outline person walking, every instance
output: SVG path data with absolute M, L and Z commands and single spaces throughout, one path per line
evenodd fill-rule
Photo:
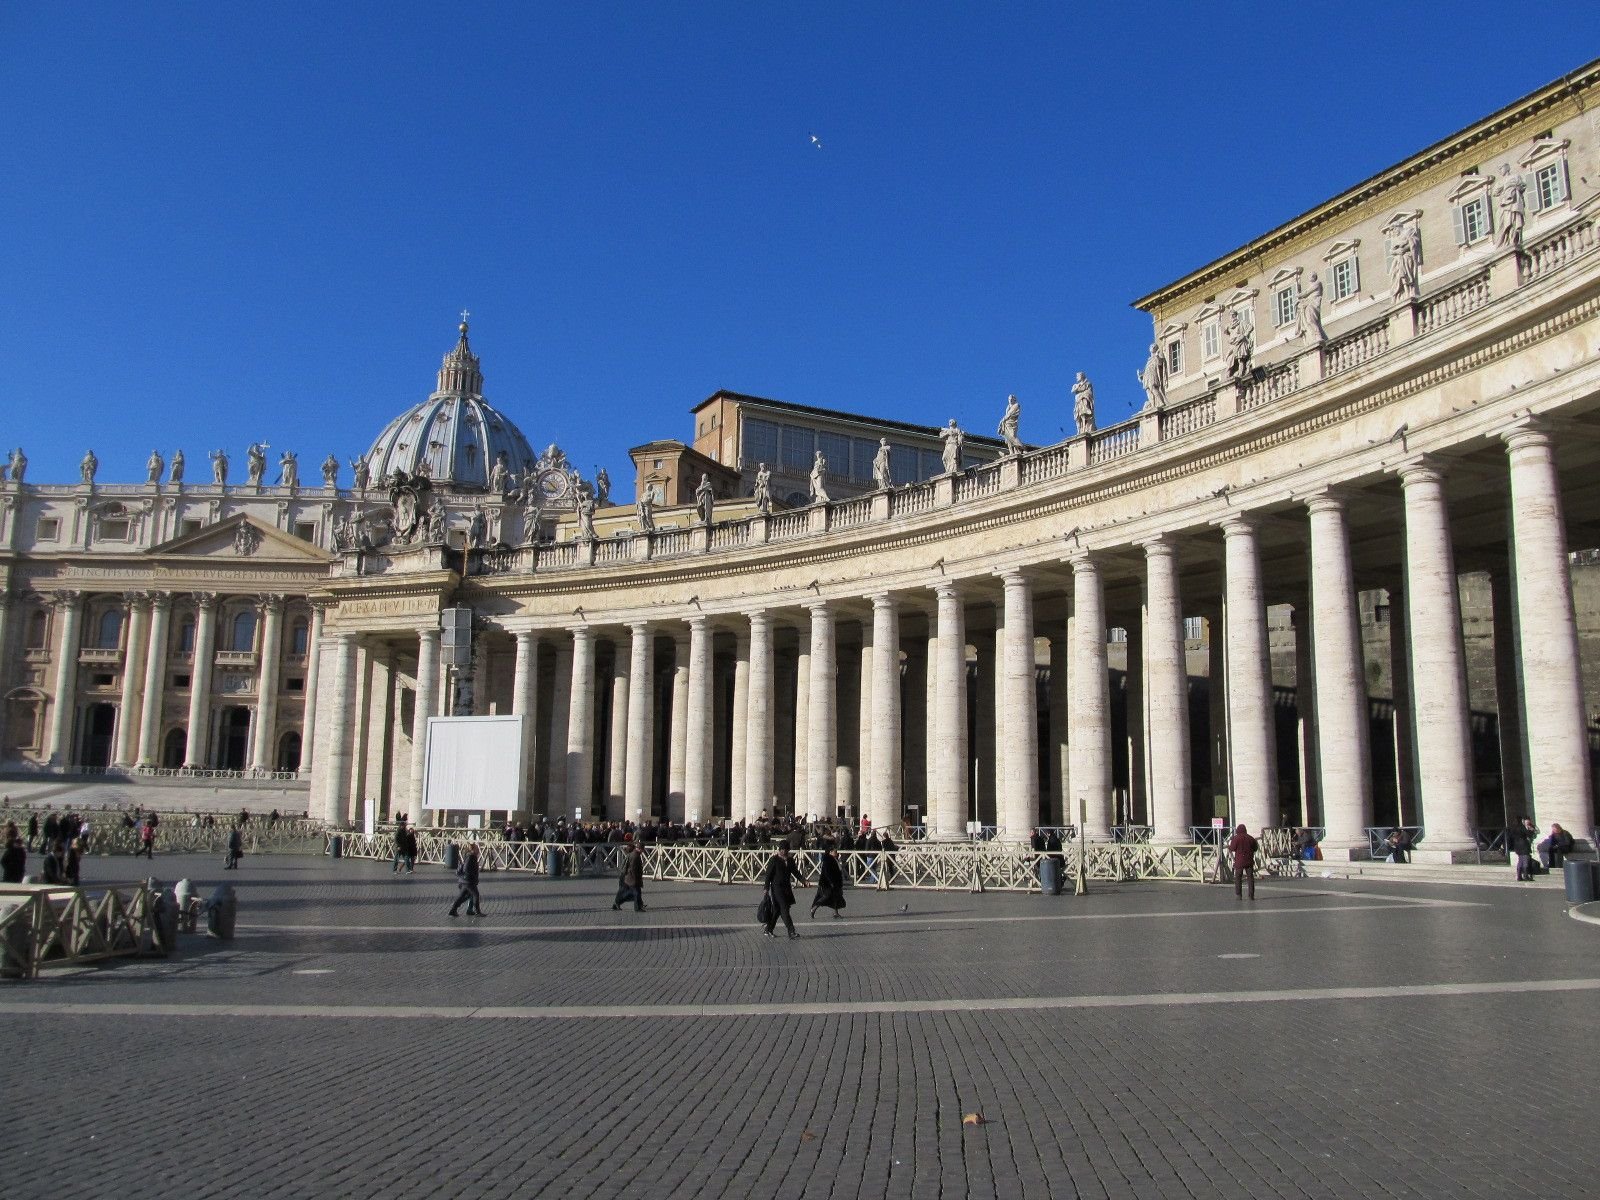
M 774 938 L 777 921 L 782 919 L 790 939 L 799 938 L 789 912 L 795 901 L 793 883 L 797 881 L 804 888 L 806 882 L 791 854 L 788 842 L 780 842 L 776 851 L 767 864 L 764 875 L 767 903 L 767 918 L 765 922 L 765 937 Z
M 27 850 L 20 835 L 11 837 L 0 856 L 0 882 L 9 883 L 21 883 L 26 873 Z
M 477 842 L 468 844 L 466 853 L 457 869 L 458 895 L 448 911 L 449 916 L 454 917 L 458 915 L 458 910 L 464 901 L 467 905 L 467 915 L 472 916 L 484 916 L 479 889 L 479 848 Z
M 819 864 L 819 881 L 810 910 L 810 918 L 814 919 L 818 907 L 832 908 L 835 920 L 839 918 L 846 904 L 842 871 L 836 847 L 828 845 Z
M 242 856 L 242 835 L 240 827 L 236 824 L 229 832 L 226 845 L 227 849 L 225 861 L 225 869 L 236 869 Z
M 404 863 L 408 828 L 406 814 L 399 814 L 396 818 L 396 828 L 394 836 L 391 866 L 392 874 L 400 871 Z
M 405 867 L 405 873 L 414 873 L 415 866 L 418 853 L 418 836 L 414 826 L 407 825 L 397 834 L 397 838 L 403 842 L 403 856 Z
M 1243 823 L 1239 823 L 1227 845 L 1232 856 L 1235 893 L 1237 898 L 1242 898 L 1245 880 L 1248 879 L 1248 897 L 1252 902 L 1255 898 L 1255 858 L 1258 846 L 1257 839 L 1250 835 Z
M 153 861 L 153 846 L 155 838 L 155 823 L 153 819 L 147 817 L 141 824 L 139 828 L 139 848 L 136 852 L 135 857 L 141 854 Z
M 1523 817 L 1507 829 L 1507 850 L 1514 868 L 1516 882 L 1532 881 L 1534 876 L 1532 864 L 1533 840 L 1538 833 L 1530 818 Z
M 40 831 L 38 814 L 30 813 L 27 824 L 27 835 L 26 850 L 35 850 Z
M 644 873 L 642 853 L 636 842 L 628 846 L 619 880 L 618 892 L 613 904 L 613 911 L 620 910 L 621 905 L 631 898 L 636 912 L 646 911 L 642 896 Z

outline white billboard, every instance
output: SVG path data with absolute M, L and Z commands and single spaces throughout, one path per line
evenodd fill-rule
M 523 788 L 526 769 L 524 758 L 523 715 L 431 717 L 427 718 L 423 808 L 462 810 L 520 810 L 523 806 Z

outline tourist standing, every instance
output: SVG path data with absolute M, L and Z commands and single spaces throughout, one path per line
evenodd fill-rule
M 415 826 L 406 825 L 399 835 L 403 841 L 403 853 L 406 874 L 413 873 L 418 853 L 418 841 Z
M 139 827 L 139 848 L 135 855 L 143 854 L 147 859 L 153 860 L 153 848 L 156 826 L 153 814 L 145 818 Z
M 458 895 L 448 911 L 450 917 L 458 916 L 458 909 L 464 901 L 467 905 L 468 916 L 484 916 L 479 889 L 479 845 L 474 841 L 468 845 L 466 853 L 457 869 Z
M 26 849 L 31 851 L 35 848 L 39 834 L 39 820 L 36 813 L 30 813 L 27 824 L 27 836 Z
M 79 839 L 73 839 L 67 844 L 62 870 L 64 881 L 73 886 L 79 886 L 81 882 L 81 864 L 82 848 Z
M 1253 901 L 1255 897 L 1255 858 L 1258 846 L 1257 839 L 1250 835 L 1243 823 L 1239 823 L 1228 843 L 1228 848 L 1232 856 L 1236 899 L 1244 895 L 1244 883 L 1248 879 L 1248 898 Z
M 819 881 L 810 910 L 810 918 L 814 919 L 817 908 L 824 907 L 832 909 L 835 920 L 841 916 L 841 910 L 846 906 L 842 869 L 836 848 L 830 844 L 825 850 L 819 865 Z
M 791 854 L 789 844 L 780 842 L 776 851 L 767 864 L 764 876 L 767 903 L 767 918 L 765 922 L 765 936 L 774 938 L 777 921 L 782 919 L 790 939 L 799 937 L 790 915 L 790 909 L 795 903 L 793 885 L 797 880 L 802 887 L 806 882 Z
M 642 889 L 644 873 L 642 854 L 638 844 L 630 844 L 625 855 L 617 894 L 613 904 L 613 911 L 620 910 L 621 905 L 631 898 L 636 912 L 645 911 L 646 907 L 642 898 Z
M 225 869 L 236 869 L 242 856 L 242 834 L 239 826 L 235 825 L 229 832 L 227 839 L 227 850 L 225 862 Z
M 1533 881 L 1532 859 L 1533 840 L 1536 835 L 1536 828 L 1528 817 L 1524 817 L 1507 829 L 1507 849 L 1514 868 L 1516 882 Z
M 22 883 L 26 870 L 27 850 L 20 836 L 11 836 L 0 856 L 0 882 L 9 883 Z

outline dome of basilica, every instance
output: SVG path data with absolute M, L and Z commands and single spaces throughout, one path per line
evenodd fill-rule
M 470 349 L 467 324 L 463 321 L 457 346 L 444 357 L 435 393 L 389 422 L 364 456 L 374 482 L 400 471 L 427 476 L 437 488 L 487 490 L 497 457 L 503 454 L 507 471 L 514 480 L 535 466 L 537 459 L 522 431 L 483 399 L 480 360 Z

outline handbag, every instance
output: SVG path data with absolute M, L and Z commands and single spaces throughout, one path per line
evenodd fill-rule
M 766 925 L 776 920 L 776 913 L 770 891 L 765 891 L 755 913 L 758 924 Z

